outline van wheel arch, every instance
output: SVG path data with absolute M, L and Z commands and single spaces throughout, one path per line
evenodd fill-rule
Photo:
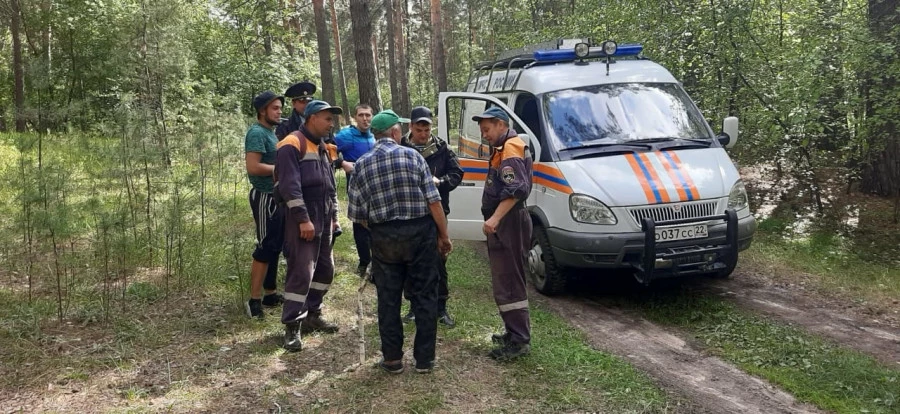
M 567 273 L 565 269 L 557 264 L 544 225 L 536 215 L 532 215 L 533 228 L 532 235 L 531 248 L 527 253 L 527 258 L 526 269 L 535 288 L 541 293 L 548 296 L 552 296 L 565 292 L 568 279 Z

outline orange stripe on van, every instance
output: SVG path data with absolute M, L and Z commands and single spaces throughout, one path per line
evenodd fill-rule
M 476 181 L 485 181 L 487 178 L 488 162 L 485 160 L 478 160 L 461 158 L 459 159 L 460 165 L 464 172 L 463 180 Z
M 684 179 L 688 187 L 688 191 L 691 195 L 694 200 L 700 199 L 700 195 L 698 190 L 695 185 L 690 175 L 688 170 L 685 168 L 680 159 L 675 151 L 665 151 L 675 161 L 676 167 L 681 173 L 681 175 Z
M 641 153 L 636 155 L 643 161 L 646 166 L 652 180 L 651 187 L 655 187 L 660 195 L 663 203 L 668 203 L 671 201 L 667 190 L 657 174 L 655 169 L 648 158 L 645 153 Z
M 685 201 L 689 198 L 684 185 L 680 183 L 682 183 L 666 156 L 662 152 L 658 150 L 654 152 L 657 158 L 664 167 L 668 174 L 668 175 L 675 186 L 679 197 L 679 201 Z
M 570 194 L 574 192 L 560 170 L 553 166 L 541 163 L 533 163 L 533 169 L 532 182 L 552 189 L 560 192 L 564 194 Z
M 639 164 L 635 154 L 631 153 L 632 154 L 625 154 L 624 157 L 627 160 L 642 188 L 648 203 L 653 204 L 657 202 L 649 182 L 646 177 Z

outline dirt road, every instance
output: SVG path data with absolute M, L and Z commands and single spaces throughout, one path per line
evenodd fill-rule
M 605 298 L 633 292 L 636 286 L 615 286 L 602 293 L 591 293 L 591 286 L 570 294 L 549 298 L 531 290 L 531 300 L 543 304 L 584 332 L 593 346 L 625 358 L 649 374 L 664 387 L 686 398 L 698 411 L 709 412 L 781 413 L 807 413 L 820 412 L 814 407 L 797 401 L 794 397 L 765 381 L 750 375 L 716 357 L 708 355 L 671 328 L 659 326 L 614 304 Z M 726 298 L 742 308 L 776 318 L 839 344 L 873 356 L 889 365 L 900 364 L 900 331 L 893 316 L 875 318 L 836 300 L 824 298 L 809 290 L 789 288 L 766 282 L 767 278 L 751 269 L 738 268 L 731 280 L 698 279 L 684 282 L 683 286 L 701 295 L 716 295 Z M 486 251 L 476 243 L 476 247 L 486 256 Z

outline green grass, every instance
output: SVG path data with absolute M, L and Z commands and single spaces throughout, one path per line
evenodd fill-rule
M 614 411 L 655 411 L 666 405 L 665 397 L 647 377 L 620 359 L 590 347 L 584 335 L 541 306 L 532 304 L 531 313 L 532 337 L 532 355 L 509 365 L 503 386 L 511 398 L 524 400 L 536 398 L 540 410 L 557 411 L 578 408 L 605 408 Z M 490 273 L 485 260 L 469 247 L 458 243 L 448 263 L 452 289 L 450 307 L 460 324 L 456 329 L 446 331 L 447 338 L 465 341 L 472 353 L 486 353 L 490 348 L 489 337 L 491 333 L 498 332 L 501 322 L 490 292 Z M 594 407 L 599 398 L 605 402 L 599 407 Z
M 696 338 L 713 352 L 747 372 L 769 380 L 803 401 L 809 402 L 827 410 L 842 413 L 900 413 L 900 369 L 885 367 L 873 358 L 835 345 L 795 328 L 747 313 L 720 299 L 683 292 L 652 293 L 648 297 L 624 301 L 653 321 L 680 328 Z
M 817 229 L 805 237 L 787 237 L 785 230 L 788 222 L 778 217 L 771 217 L 760 222 L 752 247 L 741 254 L 741 259 L 755 268 L 770 269 L 774 277 L 786 273 L 788 278 L 797 278 L 789 273 L 804 272 L 815 285 L 827 291 L 844 296 L 851 300 L 862 299 L 889 306 L 900 299 L 900 262 L 897 258 L 900 250 L 887 236 L 869 234 L 869 239 L 860 238 L 853 240 L 841 236 L 832 230 Z
M 113 410 L 150 413 L 163 405 L 177 411 L 245 412 L 244 403 L 276 402 L 288 412 L 353 412 L 364 406 L 378 412 L 488 411 L 493 412 L 553 412 L 560 411 L 663 412 L 670 406 L 666 394 L 624 361 L 591 348 L 582 334 L 539 306 L 532 309 L 533 354 L 512 364 L 497 364 L 485 355 L 491 349 L 490 334 L 499 330 L 501 322 L 491 295 L 487 262 L 469 246 L 459 243 L 450 261 L 452 298 L 449 305 L 460 325 L 439 331 L 438 366 L 432 375 L 419 375 L 411 372 L 393 378 L 369 366 L 347 374 L 341 371 L 357 360 L 354 326 L 358 280 L 353 274 L 357 259 L 349 221 L 341 217 L 346 234 L 336 241 L 337 274 L 326 302 L 331 316 L 343 327 L 343 335 L 308 337 L 309 348 L 298 354 L 287 354 L 279 347 L 282 329 L 276 309 L 262 322 L 249 320 L 242 314 L 254 234 L 244 183 L 236 195 L 228 188 L 210 194 L 205 241 L 200 240 L 197 220 L 182 221 L 185 236 L 180 269 L 173 255 L 171 273 L 165 273 L 165 226 L 161 223 L 149 244 L 140 223 L 136 237 L 130 230 L 111 235 L 113 260 L 110 279 L 103 279 L 103 245 L 93 238 L 95 228 L 84 228 L 82 250 L 65 257 L 79 277 L 64 280 L 65 318 L 57 321 L 56 290 L 51 265 L 45 262 L 36 267 L 34 298 L 30 305 L 20 286 L 0 284 L 0 374 L 0 391 L 13 389 L 43 393 L 50 381 L 61 399 L 65 388 L 89 385 L 96 406 L 65 406 L 67 410 Z M 379 347 L 373 287 L 366 290 L 368 358 L 375 360 Z M 407 340 L 410 344 L 415 327 L 407 326 Z M 149 262 L 148 244 L 153 246 L 153 263 Z M 129 255 L 124 262 L 117 261 L 120 251 Z M 343 179 L 338 193 L 344 198 Z M 111 290 L 105 299 L 106 281 Z M 163 221 L 163 209 L 155 215 Z

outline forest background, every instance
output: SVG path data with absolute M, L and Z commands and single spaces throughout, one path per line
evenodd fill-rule
M 1 0 L 0 5 L 0 229 L 0 276 L 21 289 L 33 314 L 91 321 L 115 318 L 116 303 L 125 310 L 128 296 L 148 288 L 163 295 L 194 280 L 186 275 L 201 273 L 243 279 L 252 234 L 234 223 L 246 213 L 242 146 L 244 132 L 252 120 L 251 97 L 263 90 L 283 91 L 291 83 L 309 78 L 319 86 L 318 96 L 350 109 L 359 101 L 405 113 L 414 105 L 435 106 L 438 91 L 463 89 L 474 65 L 511 48 L 558 38 L 584 37 L 643 43 L 645 55 L 667 67 L 684 85 L 716 130 L 725 116 L 741 117 L 741 138 L 732 155 L 748 174 L 765 178 L 752 182 L 754 209 L 763 212 L 761 231 L 775 243 L 797 236 L 825 241 L 827 248 L 866 259 L 896 263 L 897 223 L 900 218 L 900 87 L 900 11 L 896 0 L 623 1 L 475 0 L 314 0 L 310 3 L 292 0 Z M 131 285 L 143 268 L 162 272 L 164 284 Z

